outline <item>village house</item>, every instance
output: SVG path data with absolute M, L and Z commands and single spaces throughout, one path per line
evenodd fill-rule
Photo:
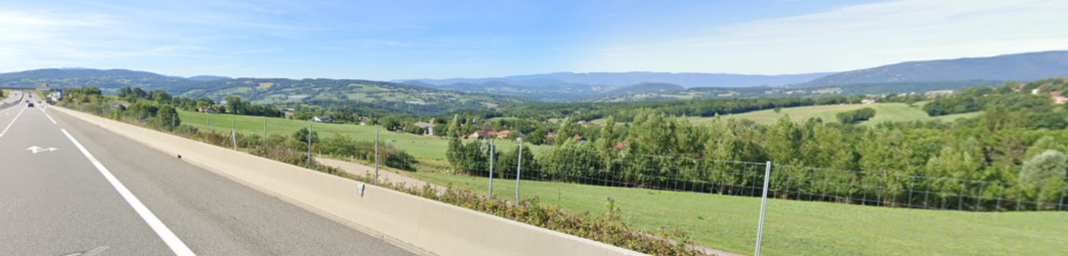
M 496 135 L 499 139 L 504 139 L 508 137 L 510 135 L 511 131 L 509 130 L 505 130 L 503 131 L 497 132 Z
M 1051 97 L 1053 101 L 1054 104 L 1063 105 L 1067 103 L 1068 103 L 1068 97 L 1062 95 L 1062 92 L 1058 91 L 1055 91 L 1051 92 Z
M 366 126 L 369 122 L 370 124 L 370 120 L 366 119 L 361 119 L 360 118 L 359 123 L 361 126 Z
M 206 107 L 200 107 L 198 108 L 198 112 L 203 113 L 213 114 L 217 113 L 215 110 L 208 106 L 204 106 Z
M 953 95 L 954 91 L 952 90 L 937 90 L 933 91 L 929 91 L 925 93 L 925 96 L 929 98 L 942 97 L 949 96 Z
M 482 129 L 484 130 L 479 130 L 475 132 L 468 136 L 469 139 L 483 139 L 495 136 L 496 132 L 495 132 L 491 129 Z
M 294 114 L 292 111 L 285 111 L 284 113 L 284 117 L 287 118 L 291 118 L 295 115 Z
M 332 119 L 328 116 L 316 116 L 312 118 L 311 117 L 311 121 L 316 122 L 327 123 L 331 123 L 332 121 Z
M 424 135 L 433 136 L 431 135 L 434 135 L 433 127 L 434 129 L 434 124 L 423 122 L 417 122 L 413 124 L 423 129 L 424 131 Z
M 874 99 L 865 99 L 861 101 L 861 103 L 867 105 L 876 103 L 876 100 Z

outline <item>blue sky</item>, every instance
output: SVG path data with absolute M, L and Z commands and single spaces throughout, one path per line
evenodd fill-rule
M 839 1 L 829 0 L 645 1 L 631 0 L 599 1 L 254 1 L 206 0 L 166 1 L 22 1 L 0 0 L 0 72 L 56 67 L 124 68 L 184 76 L 207 74 L 240 77 L 333 78 L 377 79 L 483 77 L 556 72 L 617 72 L 634 71 L 781 74 L 849 70 L 912 60 L 984 56 L 1021 52 L 1068 49 L 1068 0 L 947 0 Z

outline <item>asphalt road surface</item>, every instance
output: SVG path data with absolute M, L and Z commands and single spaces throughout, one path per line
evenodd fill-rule
M 11 91 L 6 91 L 7 93 L 6 97 L 0 101 L 0 109 L 2 109 L 13 106 L 18 105 L 23 102 L 22 99 L 23 95 L 23 91 L 13 90 L 9 90 Z
M 28 107 L 24 104 L 0 110 L 0 255 L 357 255 L 414 255 L 398 247 L 185 162 L 59 112 L 46 111 L 44 106 Z

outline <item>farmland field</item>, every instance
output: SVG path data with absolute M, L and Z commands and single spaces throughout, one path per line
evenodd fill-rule
M 381 141 L 415 156 L 415 158 L 444 160 L 448 141 L 435 136 L 423 136 L 411 134 L 387 131 L 380 126 L 363 126 L 351 124 L 319 123 L 300 120 L 224 114 L 209 114 L 186 111 L 178 111 L 183 124 L 187 124 L 200 129 L 204 129 L 210 117 L 210 129 L 219 132 L 229 133 L 232 124 L 236 127 L 237 132 L 245 134 L 263 134 L 264 120 L 267 120 L 269 134 L 291 135 L 298 130 L 313 125 L 312 130 L 319 133 L 322 139 L 326 139 L 336 134 L 349 136 L 358 141 L 374 141 L 375 131 L 379 131 Z M 519 145 L 513 141 L 499 140 L 497 144 L 500 150 L 510 149 Z M 536 152 L 542 147 L 525 144 L 524 148 Z
M 1044 255 L 1068 255 L 1068 244 L 1062 241 L 1068 234 L 1068 214 L 1061 212 L 1020 212 L 986 213 L 889 208 L 829 203 L 769 199 L 763 247 L 763 252 L 768 255 Z M 622 217 L 630 226 L 655 232 L 661 227 L 681 228 L 700 246 L 744 254 L 752 254 L 757 227 L 760 198 L 596 186 L 522 180 L 520 194 L 523 199 L 538 197 L 542 203 L 563 207 L 577 213 L 603 214 L 607 198 L 613 198 L 622 211 Z M 436 184 L 467 188 L 484 195 L 488 191 L 487 178 L 461 176 L 438 173 L 420 172 L 407 174 Z M 498 179 L 494 183 L 494 196 L 505 199 L 514 198 L 515 181 Z
M 919 121 L 940 120 L 946 122 L 962 118 L 978 117 L 982 112 L 967 113 L 934 117 L 929 116 L 921 109 L 922 105 L 912 106 L 902 103 L 877 103 L 868 105 L 859 104 L 810 106 L 787 108 L 783 108 L 778 114 L 773 110 L 765 110 L 722 116 L 723 118 L 746 119 L 762 124 L 769 124 L 774 123 L 783 116 L 787 116 L 795 122 L 803 122 L 811 118 L 819 118 L 826 122 L 837 122 L 836 113 L 870 107 L 876 110 L 876 116 L 870 120 L 859 123 L 861 125 L 872 125 L 885 122 L 896 122 Z M 713 121 L 713 117 L 690 117 L 689 120 L 696 123 L 705 123 Z

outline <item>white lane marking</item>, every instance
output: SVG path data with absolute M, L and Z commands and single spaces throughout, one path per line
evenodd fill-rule
M 167 245 L 177 256 L 195 256 L 195 254 L 160 220 L 134 195 L 93 156 L 68 132 L 64 129 L 60 129 L 67 137 L 84 155 L 131 206 L 138 214 Z
M 45 110 L 44 107 L 41 108 L 42 113 L 44 113 L 49 120 L 52 120 L 50 121 L 54 124 L 58 124 L 57 123 Z
M 17 120 L 21 115 L 26 108 L 23 108 L 1 132 L 0 130 L 0 138 L 2 138 L 11 127 Z
M 33 154 L 36 154 L 40 152 L 51 152 L 57 150 L 58 150 L 58 148 L 52 147 L 45 148 L 34 145 L 26 149 L 28 151 L 32 151 Z

